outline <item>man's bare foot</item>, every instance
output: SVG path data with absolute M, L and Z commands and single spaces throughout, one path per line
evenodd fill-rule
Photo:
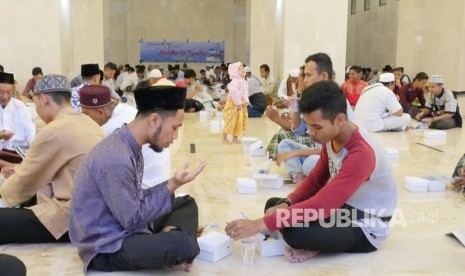
M 227 145 L 231 145 L 233 143 L 231 142 L 226 138 L 224 138 L 222 139 L 223 143 L 223 144 Z
M 181 271 L 181 270 L 189 272 L 191 269 L 193 264 L 183 263 L 182 264 L 176 265 L 170 268 L 165 266 L 164 269 L 172 271 Z
M 241 144 L 241 141 L 237 138 L 233 138 L 232 143 L 237 144 Z
M 314 257 L 315 256 L 320 252 L 318 251 L 302 250 L 300 249 L 286 248 L 285 257 L 292 263 L 298 263 L 303 262 Z

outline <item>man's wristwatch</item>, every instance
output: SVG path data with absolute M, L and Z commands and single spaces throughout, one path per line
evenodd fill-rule
M 276 206 L 281 204 L 284 203 L 288 205 L 288 207 L 292 205 L 291 199 L 290 201 L 288 198 L 284 198 L 280 199 L 278 202 L 277 200 Z

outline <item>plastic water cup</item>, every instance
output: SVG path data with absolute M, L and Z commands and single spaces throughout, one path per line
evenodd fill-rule
M 207 122 L 208 120 L 208 111 L 200 111 L 199 114 L 200 122 Z
M 244 239 L 246 240 L 241 240 L 241 244 L 242 260 L 243 264 L 253 264 L 254 257 L 255 251 L 255 243 L 254 239 Z
M 427 129 L 429 128 L 426 121 L 427 121 L 427 119 L 423 119 L 420 124 L 420 127 L 418 128 L 423 129 Z
M 211 122 L 210 120 L 210 132 L 215 133 L 219 133 L 221 131 L 220 122 L 216 120 L 212 120 Z

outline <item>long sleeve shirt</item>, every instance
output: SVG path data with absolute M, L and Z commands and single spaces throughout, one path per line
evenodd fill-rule
M 71 242 L 78 247 L 78 252 L 84 264 L 85 272 L 91 260 L 99 253 L 114 253 L 121 248 L 124 238 L 137 233 L 150 233 L 148 226 L 150 222 L 171 211 L 174 197 L 167 188 L 167 182 L 148 189 L 142 189 L 143 159 L 140 147 L 126 125 L 123 126 L 105 138 L 91 150 L 81 164 L 76 174 L 73 192 L 73 200 L 71 204 L 71 214 L 69 222 L 69 231 Z
M 243 77 L 239 75 L 239 69 L 237 63 L 230 65 L 228 71 L 231 78 L 231 82 L 227 86 L 229 91 L 228 96 L 233 102 L 237 106 L 241 105 L 243 101 L 249 105 L 248 85 L 247 81 Z
M 78 113 L 81 113 L 80 100 L 80 89 L 85 86 L 89 84 L 86 83 L 81 83 L 80 85 L 73 87 L 72 88 L 70 103 L 72 108 Z
M 74 175 L 83 156 L 99 141 L 103 138 L 103 133 L 99 126 L 86 115 L 74 112 L 71 108 L 67 107 L 60 111 L 54 120 L 50 122 L 42 129 L 38 133 L 31 145 L 26 157 L 16 169 L 14 174 L 8 178 L 0 187 L 0 193 L 4 207 L 14 207 L 37 195 L 37 204 L 30 207 L 39 220 L 57 240 L 68 231 L 68 223 L 69 207 Z
M 263 88 L 263 92 L 264 92 L 266 96 L 274 98 L 277 97 L 276 82 L 275 78 L 272 76 L 268 76 L 268 78 L 262 78 L 261 83 Z
M 417 98 L 423 108 L 425 105 L 426 101 L 423 89 L 413 89 L 413 84 L 408 84 L 410 85 L 404 85 L 400 88 L 398 93 L 399 99 L 400 104 L 401 104 L 404 111 L 409 109 L 412 105 L 412 102 Z
M 287 88 L 287 82 L 288 78 L 282 80 L 278 89 L 277 96 L 281 99 L 287 99 L 289 98 Z M 293 95 L 297 95 L 297 82 L 293 83 L 291 81 L 291 87 L 293 94 Z
M 9 140 L 0 140 L 0 147 L 5 148 L 10 150 L 14 150 L 14 145 L 30 146 L 36 134 L 36 128 L 32 120 L 29 109 L 24 103 L 16 99 L 11 98 L 9 102 L 5 108 L 0 107 L 0 130 L 9 130 L 15 133 Z
M 150 148 L 148 144 L 142 145 L 142 152 L 144 160 L 144 170 L 142 186 L 145 189 L 155 186 L 169 179 L 171 175 L 171 160 L 170 152 L 168 148 L 163 149 L 161 152 L 156 152 Z M 109 135 L 124 124 L 129 123 L 136 117 L 137 109 L 127 104 L 119 103 L 114 109 L 110 119 L 102 127 L 106 135 Z
M 319 160 L 316 166 L 293 193 L 289 194 L 288 198 L 292 201 L 292 205 L 286 209 L 291 213 L 284 220 L 289 226 L 294 222 L 300 223 L 305 222 L 302 217 L 298 217 L 299 211 L 308 209 L 317 211 L 317 215 L 310 219 L 314 220 L 329 218 L 335 210 L 347 204 L 362 211 L 381 213 L 385 216 L 392 216 L 397 200 L 397 186 L 395 176 L 390 163 L 385 154 L 384 150 L 366 130 L 358 128 L 339 152 L 334 151 L 330 142 L 323 146 Z M 263 218 L 269 231 L 275 231 L 286 226 L 282 221 L 278 220 L 277 211 Z M 381 240 L 389 234 L 385 233 L 378 236 Z M 373 229 L 367 229 L 368 232 Z
M 120 87 L 121 90 L 126 91 L 126 90 L 130 91 L 134 91 L 136 88 L 137 84 L 141 81 L 135 71 L 124 78 Z

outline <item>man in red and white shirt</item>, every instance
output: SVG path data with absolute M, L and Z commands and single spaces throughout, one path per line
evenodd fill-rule
M 247 238 L 264 231 L 274 232 L 280 230 L 285 241 L 291 248 L 287 250 L 286 257 L 292 262 L 300 262 L 308 259 L 320 252 L 373 252 L 386 240 L 390 233 L 387 223 L 393 214 L 397 204 L 397 190 L 396 179 L 391 165 L 382 148 L 370 134 L 347 119 L 346 110 L 346 97 L 334 81 L 321 81 L 312 85 L 304 91 L 299 106 L 308 127 L 308 133 L 314 141 L 322 145 L 321 156 L 315 168 L 286 199 L 273 198 L 268 200 L 265 208 L 266 212 L 264 217 L 256 220 L 238 220 L 228 223 L 225 230 L 230 237 L 236 240 Z

